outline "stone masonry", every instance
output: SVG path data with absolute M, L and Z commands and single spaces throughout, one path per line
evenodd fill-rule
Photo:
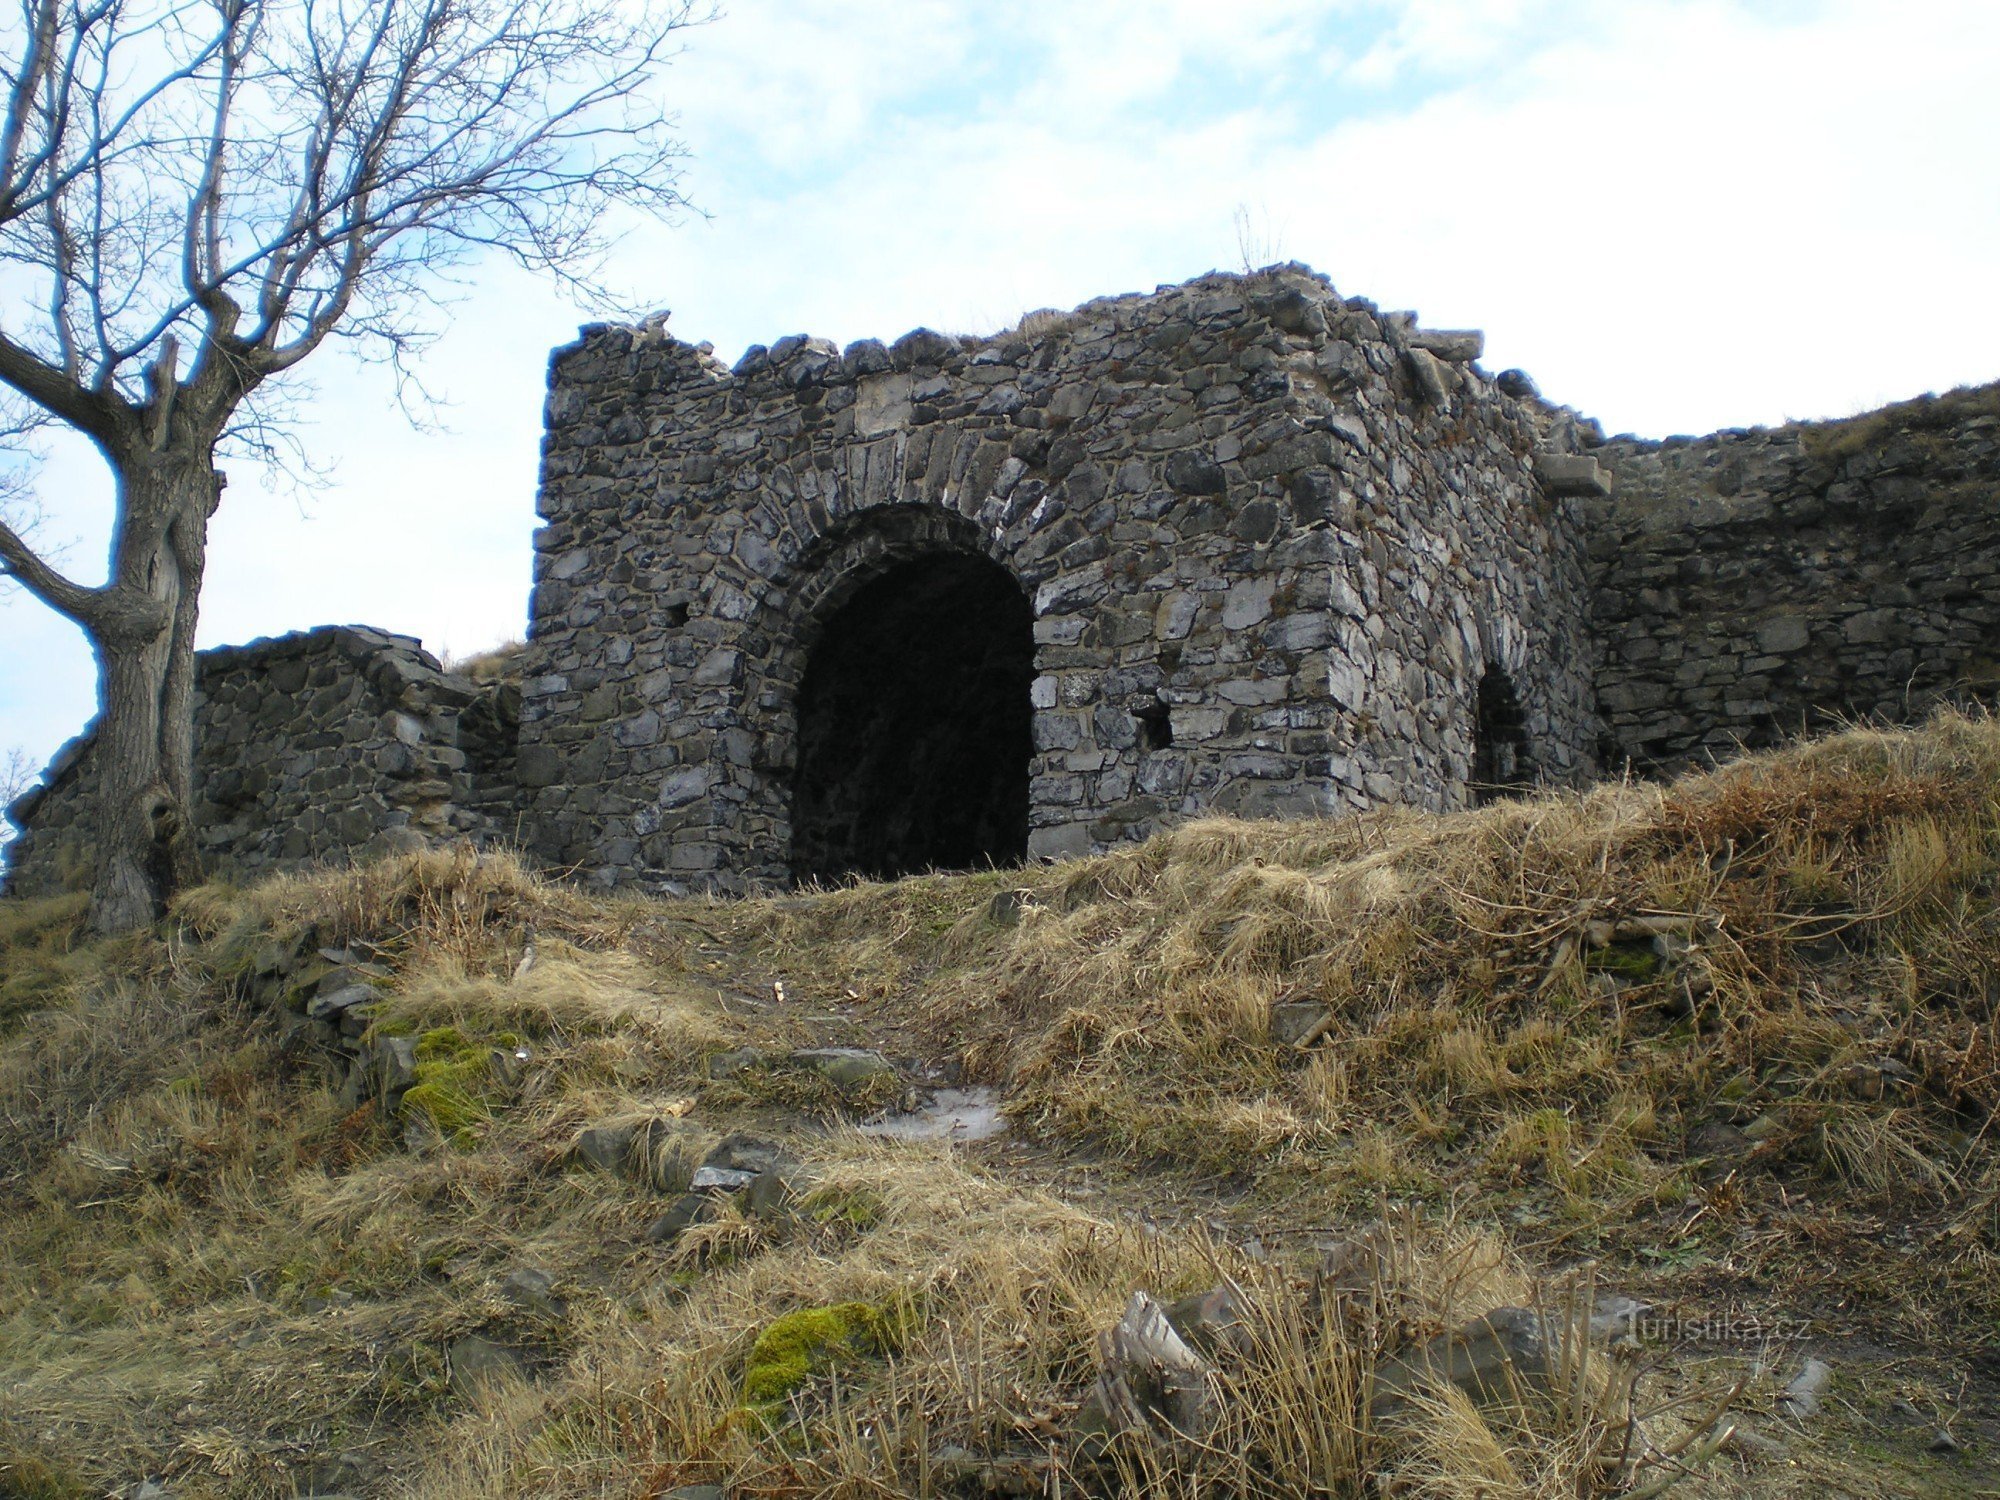
M 1653 775 L 1849 717 L 1910 718 L 1945 698 L 1992 701 L 2000 676 L 2000 385 L 1925 399 L 1846 421 L 1655 441 L 1605 440 L 1595 424 L 1543 402 L 1521 372 L 1484 373 L 1478 333 L 1427 331 L 1291 265 L 1038 314 L 989 339 L 913 332 L 889 346 L 789 337 L 726 366 L 652 322 L 590 328 L 551 359 L 528 649 L 508 680 L 480 685 L 444 671 L 409 639 L 339 627 L 203 655 L 197 726 L 203 847 L 218 870 L 239 875 L 459 837 L 509 845 L 603 887 L 723 892 L 1101 851 L 1202 813 L 1298 817 L 1397 803 L 1447 810 L 1534 783 L 1573 784 L 1629 766 Z M 15 806 L 8 892 L 33 894 L 75 883 L 89 866 L 87 735 Z
M 1850 421 L 1720 433 L 1709 438 L 1614 442 L 1597 451 L 1618 476 L 1615 494 L 1590 503 L 1594 629 L 1602 652 L 1597 689 L 1608 735 L 1606 758 L 1653 774 L 1853 720 L 1909 720 L 1945 697 L 1992 702 L 2000 677 L 2000 386 L 1894 406 Z
M 795 864 L 794 793 L 825 779 L 800 718 L 816 651 L 838 649 L 830 631 L 873 580 L 959 568 L 966 608 L 1021 633 L 1021 684 L 1026 689 L 1024 847 L 992 847 L 992 857 L 1080 855 L 1202 812 L 1301 817 L 1394 802 L 1454 808 L 1472 791 L 1481 680 L 1495 673 L 1540 776 L 1567 783 L 1590 771 L 1597 733 L 1579 502 L 1536 474 L 1551 414 L 1477 371 L 1478 335 L 1425 333 L 1295 267 L 1094 302 L 985 340 L 918 331 L 890 345 L 787 338 L 726 368 L 660 326 L 592 328 L 552 360 L 531 628 L 538 661 L 525 682 L 519 770 L 540 854 L 602 883 L 732 890 L 882 862 L 841 857 L 871 801 L 865 787 L 811 833 L 822 847 L 809 869 Z M 893 669 L 963 611 L 947 596 L 898 630 L 901 645 L 849 670 L 874 674 L 876 703 L 828 753 L 852 775 L 889 777 L 881 805 L 923 792 L 927 772 L 868 742 L 870 734 L 915 734 L 909 701 L 948 698 L 974 644 L 906 680 Z M 968 794 L 984 773 L 959 757 L 950 775 Z
M 201 653 L 197 681 L 197 824 L 205 864 L 215 874 L 237 877 L 493 833 L 493 821 L 473 808 L 472 770 L 502 760 L 511 732 L 483 738 L 458 722 L 472 708 L 490 715 L 497 690 L 445 673 L 414 639 L 359 627 L 330 627 Z M 92 860 L 91 737 L 88 731 L 61 751 L 38 787 L 8 810 L 22 832 L 10 848 L 7 894 L 33 897 L 87 883 Z

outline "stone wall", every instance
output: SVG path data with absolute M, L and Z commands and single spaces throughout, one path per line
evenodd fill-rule
M 800 695 L 829 632 L 850 638 L 872 581 L 958 566 L 975 598 L 980 565 L 998 568 L 1029 605 L 1026 852 L 1051 857 L 1102 848 L 1202 811 L 1286 816 L 1401 802 L 1448 809 L 1472 797 L 1476 761 L 1568 783 L 1591 772 L 1597 736 L 1578 490 L 1594 487 L 1595 463 L 1563 452 L 1574 424 L 1535 401 L 1524 380 L 1491 380 L 1471 364 L 1478 335 L 1426 333 L 1296 267 L 1093 302 L 984 340 L 917 331 L 889 346 L 789 337 L 726 368 L 662 327 L 594 327 L 551 360 L 530 639 L 538 664 L 525 681 L 518 772 L 540 854 L 605 884 L 734 890 L 793 874 L 794 787 L 842 773 L 838 762 L 800 769 Z M 884 667 L 884 694 L 912 692 L 895 674 L 944 630 L 906 622 Z M 1482 680 L 1508 713 L 1506 754 L 1478 744 Z M 866 818 L 834 797 L 834 832 Z M 913 722 L 901 697 L 882 722 Z
M 1848 717 L 1909 718 L 1940 698 L 2000 692 L 2000 386 L 1899 405 L 1857 420 L 1664 441 L 1604 440 L 1593 424 L 1542 403 L 1524 375 L 1480 371 L 1478 334 L 1427 331 L 1292 266 L 1101 300 L 982 340 L 915 331 L 890 346 L 788 337 L 727 367 L 653 323 L 594 327 L 551 359 L 530 647 L 484 684 L 446 673 L 410 639 L 339 627 L 203 654 L 197 714 L 201 841 L 212 868 L 236 876 L 454 836 L 514 844 L 604 886 L 718 891 L 1096 851 L 1204 812 L 1297 817 L 1399 802 L 1443 810 L 1533 782 L 1575 784 L 1608 767 L 1659 773 Z M 84 736 L 17 807 L 9 890 L 32 895 L 88 877 L 90 741 Z
M 1895 406 L 1848 421 L 1726 432 L 1699 439 L 1619 440 L 1595 451 L 1617 476 L 1614 494 L 1590 503 L 1589 527 L 1595 627 L 1601 650 L 1599 698 L 1609 740 L 1606 758 L 1653 774 L 1861 717 L 1909 720 L 1943 697 L 1992 700 L 2000 685 L 2000 384 Z
M 212 874 L 235 878 L 461 836 L 491 837 L 495 824 L 479 809 L 459 726 L 461 715 L 489 704 L 495 692 L 442 671 L 416 640 L 359 627 L 329 627 L 200 653 L 196 709 L 197 826 L 205 865 Z M 92 740 L 88 731 L 59 753 L 38 787 L 7 811 L 21 832 L 8 848 L 7 894 L 33 897 L 89 883 L 92 857 Z M 489 757 L 504 776 L 504 755 Z

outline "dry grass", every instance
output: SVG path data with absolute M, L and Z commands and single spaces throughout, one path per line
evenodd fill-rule
M 1023 892 L 1017 925 L 996 925 L 987 908 L 996 880 L 867 886 L 761 912 L 775 964 L 790 956 L 816 992 L 847 989 L 1009 1087 L 1018 1119 L 1051 1140 L 1087 1141 L 1134 1160 L 1222 1176 L 1332 1209 L 1369 1202 L 1381 1188 L 1440 1201 L 1461 1190 L 1499 1196 L 1552 1239 L 1585 1247 L 1640 1220 L 1648 1233 L 1703 1199 L 1686 1144 L 1701 1125 L 1757 1126 L 1756 1167 L 1798 1180 L 1827 1179 L 1846 1209 L 1922 1208 L 1959 1224 L 1990 1212 L 1995 1139 L 1984 1127 L 2000 1097 L 1994 994 L 2000 987 L 2000 724 L 1946 715 L 1920 733 L 1857 732 L 1664 786 L 1616 786 L 1443 817 L 1394 810 L 1336 823 L 1195 822 L 1130 851 L 1005 877 Z M 1986 1225 L 1954 1236 L 1965 1293 L 1994 1307 Z M 1272 1041 L 1273 1006 L 1300 1001 L 1324 1007 L 1320 1033 L 1302 1048 Z M 1664 928 L 1664 962 L 1641 939 L 1592 947 L 1592 933 Z
M 1879 452 L 1898 439 L 1935 451 L 1940 443 L 1938 434 L 1962 422 L 1984 415 L 2000 415 L 2000 384 L 1975 387 L 1958 387 L 1944 393 L 1926 395 L 1843 420 L 1811 424 L 1804 429 L 1804 441 L 1809 454 L 1830 463 Z
M 448 852 L 185 897 L 169 933 L 115 947 L 81 942 L 76 903 L 0 908 L 0 994 L 27 996 L 0 1057 L 0 1492 L 81 1495 L 165 1473 L 184 1496 L 302 1494 L 339 1452 L 371 1454 L 395 1476 L 361 1490 L 443 1496 L 652 1495 L 699 1481 L 755 1496 L 1083 1492 L 1570 1497 L 1646 1492 L 1695 1467 L 1683 1494 L 1915 1493 L 1938 1476 L 1914 1461 L 1874 1472 L 1813 1438 L 1777 1469 L 1707 1452 L 1720 1424 L 1769 1399 L 1783 1371 L 1740 1348 L 1695 1359 L 1565 1340 L 1555 1379 L 1481 1406 L 1437 1384 L 1370 1416 L 1370 1391 L 1426 1338 L 1501 1304 L 1536 1306 L 1571 1329 L 1600 1279 L 1695 1255 L 1784 1301 L 1817 1289 L 1874 1299 L 1884 1325 L 1951 1337 L 1992 1316 L 2000 1169 L 1996 1146 L 2000 725 L 1948 717 L 1915 734 L 1852 734 L 1661 788 L 1617 787 L 1440 818 L 1395 811 L 1333 824 L 1195 823 L 1134 850 L 1051 869 L 921 879 L 737 905 L 589 901 L 498 858 Z M 962 1063 L 1006 1087 L 1024 1144 L 992 1158 L 820 1128 L 811 1102 L 707 1076 L 716 1051 L 863 1039 Z M 519 1077 L 489 1084 L 453 1144 L 408 1150 L 399 1123 L 337 1102 L 338 1077 L 294 1011 L 328 962 L 321 950 L 372 963 L 385 976 L 375 1027 L 527 1050 Z M 1243 1339 L 1216 1367 L 1219 1424 L 1200 1438 L 1120 1443 L 1086 1463 L 1067 1436 L 1097 1370 L 1093 1344 L 1138 1287 L 1168 1299 L 1228 1278 L 1244 1295 Z M 663 1248 L 641 1234 L 668 1201 L 575 1157 L 584 1127 L 664 1117 L 702 1143 L 741 1128 L 783 1139 L 810 1179 L 789 1216 L 724 1215 Z M 743 1406 L 751 1345 L 783 1313 L 852 1304 L 871 1309 L 884 1338 L 817 1365 L 783 1411 Z M 518 1350 L 529 1380 L 454 1388 L 448 1350 L 473 1333 Z M 1756 1145 L 1714 1170 L 1688 1158 L 1694 1131 L 1726 1123 Z M 524 1266 L 550 1273 L 562 1304 L 523 1311 L 502 1288 Z M 1316 1005 L 1323 1022 L 1302 1046 L 1273 1041 L 1273 1005 Z M 1662 927 L 1664 960 L 1631 934 Z
M 488 683 L 517 680 L 522 674 L 527 644 L 524 640 L 513 639 L 463 657 L 447 655 L 441 663 L 445 671 L 480 683 Z

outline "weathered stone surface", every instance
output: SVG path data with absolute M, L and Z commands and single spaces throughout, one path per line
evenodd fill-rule
M 1827 1387 L 1831 1381 L 1833 1370 L 1828 1363 L 1817 1358 L 1808 1358 L 1799 1372 L 1785 1387 L 1777 1401 L 1781 1412 L 1798 1419 L 1810 1418 L 1818 1413 Z
M 669 1209 L 649 1226 L 645 1233 L 646 1241 L 657 1244 L 672 1244 L 690 1227 L 713 1220 L 720 1212 L 713 1193 L 690 1191 L 681 1196 Z
M 1422 396 L 1434 407 L 1442 407 L 1449 401 L 1450 392 L 1439 360 L 1427 350 L 1419 347 L 1411 347 L 1404 351 L 1405 364 Z
M 1611 481 L 1596 459 L 1590 455 L 1549 452 L 1535 454 L 1535 470 L 1552 496 L 1602 496 L 1611 493 Z
M 1134 1292 L 1118 1325 L 1099 1336 L 1100 1376 L 1076 1416 L 1076 1430 L 1085 1457 L 1112 1438 L 1129 1432 L 1157 1438 L 1202 1437 L 1215 1418 L 1215 1407 L 1208 1379 L 1209 1363 L 1188 1345 L 1158 1302 L 1143 1291 Z
M 1474 1319 L 1459 1329 L 1438 1335 L 1410 1354 L 1385 1360 L 1376 1372 L 1369 1408 L 1378 1416 L 1402 1407 L 1429 1381 L 1455 1384 L 1476 1402 L 1507 1402 L 1548 1380 L 1551 1337 L 1543 1316 L 1529 1309 L 1504 1307 Z
M 1483 332 L 1476 330 L 1420 330 L 1410 333 L 1408 341 L 1411 347 L 1422 350 L 1445 362 L 1464 363 L 1478 359 L 1483 352 L 1484 342 Z
M 408 638 L 343 626 L 201 654 L 197 711 L 198 833 L 212 870 L 229 878 L 421 848 L 448 839 L 511 843 L 594 884 L 666 892 L 756 890 L 842 866 L 801 859 L 801 765 L 823 746 L 800 729 L 830 622 L 873 585 L 961 568 L 994 581 L 1019 626 L 1015 657 L 939 645 L 951 609 L 900 623 L 892 655 L 938 654 L 896 703 L 867 702 L 847 721 L 917 744 L 1015 694 L 1025 728 L 966 737 L 1005 777 L 1006 818 L 986 817 L 945 867 L 1090 854 L 1206 812 L 1321 817 L 1395 801 L 1442 811 L 1532 783 L 1576 784 L 1602 769 L 1664 772 L 1842 720 L 1917 717 L 1942 698 L 2000 696 L 2000 388 L 1955 393 L 1840 423 L 1608 443 L 1589 420 L 1543 402 L 1522 373 L 1481 374 L 1476 334 L 1422 329 L 1292 266 L 1094 302 L 981 341 L 917 330 L 889 347 L 789 337 L 748 351 L 733 371 L 657 327 L 594 326 L 551 361 L 529 651 L 520 682 L 477 684 L 445 671 Z M 7 891 L 32 896 L 78 884 L 90 873 L 92 751 L 83 735 L 14 808 Z M 893 809 L 898 785 L 864 730 L 825 753 L 868 770 Z M 867 814 L 834 797 L 835 822 Z M 929 868 L 924 857 L 863 874 Z
M 802 684 L 832 612 L 901 563 L 976 557 L 1002 567 L 1032 611 L 1025 852 L 1054 858 L 1132 841 L 1201 811 L 1336 812 L 1394 799 L 1441 810 L 1470 800 L 1481 679 L 1495 669 L 1515 684 L 1534 774 L 1564 784 L 1589 774 L 1597 742 L 1580 517 L 1546 496 L 1526 455 L 1549 445 L 1550 410 L 1503 394 L 1431 353 L 1470 357 L 1469 337 L 1395 325 L 1298 267 L 1103 300 L 980 343 L 917 331 L 862 368 L 857 348 L 801 389 L 775 346 L 724 372 L 701 349 L 615 327 L 593 329 L 552 363 L 549 430 L 542 479 L 532 633 L 542 660 L 524 683 L 519 763 L 544 776 L 537 746 L 563 754 L 560 775 L 523 791 L 523 829 L 540 855 L 608 886 L 731 892 L 785 884 L 793 870 Z M 629 745 L 588 722 L 585 699 L 657 716 L 657 741 Z M 1431 361 L 1443 404 L 1410 400 L 1403 353 Z
M 749 1186 L 759 1174 L 753 1171 L 704 1165 L 697 1168 L 692 1175 L 689 1185 L 690 1190 L 695 1192 L 712 1191 L 734 1192 Z
M 580 1158 L 600 1170 L 621 1175 L 625 1169 L 635 1133 L 630 1125 L 603 1127 L 588 1127 L 578 1135 L 575 1150 Z
M 467 1335 L 453 1341 L 448 1348 L 449 1381 L 453 1391 L 463 1397 L 512 1382 L 526 1381 L 528 1377 L 527 1366 L 517 1351 L 480 1335 Z
M 1273 1005 L 1271 1015 L 1271 1037 L 1274 1043 L 1284 1046 L 1295 1046 L 1320 1032 L 1328 1018 L 1328 1008 L 1318 1001 L 1292 1001 Z
M 520 1267 L 510 1272 L 499 1284 L 500 1295 L 518 1309 L 551 1320 L 561 1319 L 567 1312 L 567 1301 L 555 1292 L 555 1278 L 551 1273 L 535 1267 Z
M 898 1076 L 894 1067 L 878 1051 L 850 1048 L 816 1048 L 795 1051 L 789 1055 L 791 1063 L 817 1073 L 843 1095 L 862 1094 L 895 1082 Z
M 661 1192 L 676 1193 L 687 1190 L 703 1158 L 704 1144 L 708 1138 L 700 1128 L 681 1118 L 664 1116 L 588 1127 L 578 1134 L 574 1149 L 578 1157 L 598 1169 Z
M 203 861 L 210 874 L 245 879 L 276 869 L 353 860 L 392 849 L 492 833 L 462 745 L 476 743 L 503 801 L 513 802 L 513 718 L 490 700 L 500 692 L 449 674 L 412 639 L 359 627 L 326 628 L 199 653 L 195 710 L 197 826 Z M 39 786 L 8 811 L 23 833 L 7 847 L 6 892 L 25 897 L 88 883 L 94 835 L 94 740 L 88 730 L 54 759 Z M 468 714 L 488 728 L 460 728 Z M 321 996 L 318 1014 L 336 1002 Z
M 1594 631 L 1603 646 L 1597 688 L 1608 740 L 1642 773 L 1669 773 L 1743 746 L 1755 749 L 1848 721 L 1917 719 L 1942 699 L 1995 700 L 2000 686 L 2000 386 L 1895 406 L 1850 421 L 1725 432 L 1698 439 L 1614 440 L 1594 453 L 1617 477 L 1617 495 L 1588 501 Z

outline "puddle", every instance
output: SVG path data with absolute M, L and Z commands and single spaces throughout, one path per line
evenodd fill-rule
M 1000 1099 L 993 1089 L 981 1087 L 943 1088 L 934 1091 L 927 1103 L 915 1112 L 892 1114 L 863 1123 L 857 1127 L 863 1134 L 901 1140 L 948 1140 L 968 1142 L 990 1139 L 1004 1133 L 1008 1125 L 1000 1111 Z

